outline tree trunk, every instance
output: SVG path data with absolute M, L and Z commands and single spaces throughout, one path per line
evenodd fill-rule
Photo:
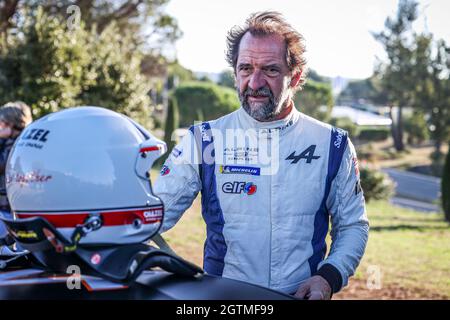
M 403 151 L 404 149 L 403 136 L 403 130 L 402 111 L 402 107 L 397 107 L 397 112 L 394 113 L 394 109 L 391 105 L 390 108 L 390 116 L 392 121 L 391 130 L 394 143 L 394 146 L 397 151 Z
M 443 155 L 441 149 L 445 130 L 445 124 L 442 123 L 442 119 L 445 119 L 445 115 L 441 112 L 435 113 L 433 111 L 431 118 L 432 121 L 435 126 L 434 132 L 434 144 L 436 157 L 437 156 Z
M 398 133 L 397 131 L 398 139 L 398 146 L 396 146 L 396 150 L 399 151 L 403 151 L 405 148 L 403 138 L 403 123 L 402 108 L 400 105 L 398 108 Z
M 440 139 L 436 139 L 435 142 L 434 147 L 435 145 L 435 153 L 441 155 L 442 153 L 441 146 L 442 148 L 442 141 Z
M 0 7 L 0 34 L 4 34 L 5 40 L 6 41 L 8 30 L 11 26 L 11 24 L 10 20 L 16 12 L 18 6 L 19 0 L 5 0 L 3 4 Z

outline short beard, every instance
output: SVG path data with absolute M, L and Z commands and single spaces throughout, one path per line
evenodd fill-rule
M 284 103 L 280 103 L 280 100 L 286 96 L 282 93 L 276 100 L 271 90 L 267 87 L 264 87 L 257 90 L 254 90 L 248 87 L 242 94 L 238 89 L 239 94 L 239 98 L 243 108 L 251 117 L 258 121 L 265 122 L 271 121 L 275 119 L 283 110 L 288 100 L 284 101 Z M 248 96 L 261 97 L 269 97 L 268 101 L 262 105 L 258 107 L 252 108 L 248 101 Z

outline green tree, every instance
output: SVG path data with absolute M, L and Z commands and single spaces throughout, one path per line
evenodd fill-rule
M 449 223 L 450 221 L 450 142 L 449 145 L 449 150 L 446 157 L 444 169 L 443 171 L 441 190 L 442 207 L 444 211 L 445 217 L 445 218 Z
M 181 32 L 178 27 L 176 20 L 165 12 L 165 7 L 170 0 L 122 0 L 118 1 L 110 0 L 60 0 L 56 1 L 52 0 L 4 0 L 0 2 L 0 34 L 11 33 L 15 33 L 27 18 L 30 12 L 37 11 L 39 7 L 47 14 L 53 17 L 61 18 L 66 21 L 75 11 L 67 9 L 70 7 L 76 6 L 79 10 L 81 20 L 86 25 L 88 29 L 95 25 L 99 34 L 110 24 L 113 23 L 118 27 L 118 31 L 126 33 L 130 31 L 137 36 L 150 40 L 154 43 L 161 42 L 172 42 L 181 36 Z
M 425 116 L 423 112 L 418 111 L 414 111 L 410 117 L 405 118 L 404 125 L 405 132 L 408 134 L 407 140 L 408 144 L 419 144 L 429 139 L 429 133 L 427 121 L 425 120 Z
M 129 38 L 131 37 L 135 45 L 141 45 L 140 50 L 145 52 L 142 71 L 147 77 L 157 77 L 166 73 L 165 59 L 163 57 L 164 50 L 172 46 L 175 41 L 181 37 L 182 33 L 179 28 L 176 20 L 165 12 L 166 5 L 170 0 L 73 0 L 0 0 L 0 47 L 14 41 L 20 35 L 23 24 L 39 10 L 43 10 L 47 15 L 57 19 L 62 23 L 70 25 L 76 29 L 79 20 L 89 30 L 94 29 L 99 35 L 112 24 L 117 32 Z
M 211 84 L 215 82 L 206 74 L 201 75 L 197 76 L 196 81 L 202 82 L 211 83 Z
M 310 116 L 319 120 L 325 121 L 329 120 L 329 118 L 333 104 L 333 98 L 331 84 L 318 82 L 312 80 L 308 80 L 304 86 L 303 89 L 297 92 L 294 98 L 295 105 L 300 111 Z
M 359 102 L 361 100 L 374 104 L 384 104 L 386 101 L 380 101 L 379 96 L 378 90 L 376 86 L 374 77 L 368 77 L 370 78 L 359 80 L 354 80 L 349 82 L 345 88 L 339 95 L 337 99 L 337 104 L 351 104 Z
M 165 124 L 165 130 L 164 141 L 166 142 L 168 151 L 165 156 L 161 157 L 164 159 L 161 163 L 163 163 L 170 153 L 176 144 L 173 138 L 173 134 L 176 129 L 179 128 L 179 114 L 178 105 L 175 97 L 173 95 L 169 98 L 168 105 L 167 114 Z
M 120 34 L 113 22 L 99 34 L 95 29 L 86 30 L 82 23 L 79 28 L 68 31 L 65 23 L 59 17 L 50 17 L 41 9 L 37 9 L 29 18 L 29 22 L 21 27 L 20 32 L 21 36 L 0 56 L 0 103 L 12 100 L 23 100 L 32 107 L 35 118 L 64 108 L 82 104 L 99 105 L 125 114 L 137 120 L 147 127 L 151 127 L 150 104 L 148 94 L 149 86 L 140 73 L 141 61 L 140 51 L 130 35 Z
M 4 0 L 0 2 L 0 38 L 4 38 L 3 39 L 6 43 L 6 38 L 9 30 L 14 27 L 15 23 L 14 18 L 14 14 L 17 12 L 19 4 L 19 0 Z
M 183 83 L 175 89 L 174 94 L 178 102 L 180 113 L 180 127 L 188 127 L 192 125 L 197 121 L 207 120 L 206 121 L 215 119 L 227 114 L 239 108 L 240 104 L 235 91 L 229 88 L 220 86 L 210 82 L 190 82 L 186 83 Z M 202 116 L 202 120 L 198 118 Z
M 152 111 L 148 94 L 151 86 L 140 72 L 142 55 L 138 46 L 134 44 L 132 35 L 128 34 L 124 35 L 119 33 L 116 25 L 112 23 L 99 34 L 93 30 L 90 35 L 88 50 L 91 59 L 85 70 L 85 77 L 83 80 L 83 89 L 80 93 L 78 98 L 81 103 L 86 104 L 99 105 L 127 115 L 149 128 L 153 127 L 150 116 Z
M 393 119 L 392 132 L 395 148 L 399 151 L 404 150 L 403 133 L 403 107 L 412 105 L 412 97 L 415 86 L 414 70 L 415 66 L 411 45 L 412 23 L 418 18 L 417 2 L 413 0 L 400 0 L 396 17 L 392 18 L 388 17 L 385 22 L 385 30 L 378 33 L 373 33 L 374 38 L 382 44 L 387 54 L 387 62 L 379 65 L 377 71 L 382 79 L 380 83 L 381 89 L 386 96 L 388 103 L 391 107 L 391 118 Z M 394 106 L 397 106 L 397 114 L 394 115 Z
M 51 18 L 44 13 L 42 9 L 38 9 L 21 29 L 22 37 L 4 51 L 0 58 L 0 104 L 12 100 L 21 100 L 32 106 L 34 117 L 40 117 L 48 113 L 56 111 L 64 107 L 72 106 L 78 103 L 78 96 L 82 88 L 83 73 L 90 59 L 87 49 L 87 33 L 82 27 L 67 33 L 60 20 Z
M 417 74 L 417 85 L 415 93 L 415 105 L 418 109 L 427 114 L 431 137 L 434 141 L 435 145 L 435 152 L 437 157 L 443 158 L 441 148 L 442 144 L 450 140 L 450 82 L 449 78 L 450 70 L 450 47 L 442 40 L 438 41 L 434 43 L 431 35 L 417 37 L 416 61 L 423 61 L 418 63 Z
M 324 83 L 331 84 L 331 79 L 327 77 L 325 77 L 319 74 L 319 73 L 312 69 L 309 69 L 307 75 L 309 80 L 313 80 L 312 81 Z
M 235 87 L 235 79 L 233 71 L 229 69 L 222 71 L 219 76 L 219 79 L 218 84 L 222 86 L 228 87 L 234 89 Z
M 426 115 L 431 136 L 435 143 L 434 159 L 438 167 L 442 165 L 443 156 L 441 150 L 441 145 L 450 139 L 450 86 L 449 82 L 450 64 L 450 47 L 442 40 L 434 42 L 432 34 L 426 33 L 418 34 L 412 31 L 411 23 L 417 18 L 417 2 L 409 0 L 401 0 L 396 19 L 386 19 L 386 30 L 375 35 L 376 39 L 382 43 L 388 55 L 388 62 L 380 65 L 377 71 L 379 93 L 386 95 L 389 105 L 398 105 L 398 113 L 395 117 L 391 112 L 393 120 L 393 134 L 396 150 L 403 150 L 403 126 L 402 107 L 407 106 L 414 107 L 416 111 Z
M 168 77 L 172 79 L 176 78 L 178 83 L 182 83 L 186 82 L 193 81 L 195 80 L 195 76 L 193 72 L 190 70 L 182 66 L 178 61 L 171 62 L 173 63 L 168 64 Z M 175 86 L 171 86 L 172 89 Z

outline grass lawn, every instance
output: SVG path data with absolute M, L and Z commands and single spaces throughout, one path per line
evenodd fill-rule
M 386 202 L 379 201 L 368 204 L 367 208 L 371 225 L 371 229 L 366 253 L 356 274 L 346 290 L 336 295 L 336 298 L 450 298 L 450 225 L 443 221 L 443 215 L 418 213 L 414 211 L 395 207 Z M 179 255 L 201 266 L 202 265 L 203 245 L 206 236 L 205 227 L 200 211 L 200 197 L 198 197 L 192 206 L 184 215 L 175 227 L 165 233 L 164 237 Z M 366 283 L 373 265 L 381 271 L 381 290 L 369 292 Z M 403 294 L 391 293 L 395 290 L 400 290 Z
M 367 208 L 371 226 L 368 245 L 360 266 L 354 278 L 366 282 L 369 275 L 370 266 L 378 266 L 381 272 L 382 286 L 409 288 L 415 292 L 414 296 L 431 296 L 437 294 L 443 297 L 450 298 L 450 227 L 448 223 L 444 222 L 442 214 L 425 214 L 406 209 L 395 207 L 386 202 L 379 201 L 368 204 Z
M 164 234 L 164 238 L 175 251 L 178 254 L 184 258 L 200 266 L 203 266 L 203 247 L 206 236 L 206 227 L 201 214 L 201 209 L 200 196 L 198 196 L 191 207 L 183 216 L 177 224 L 170 230 Z

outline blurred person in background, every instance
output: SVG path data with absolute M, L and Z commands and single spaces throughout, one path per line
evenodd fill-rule
M 31 108 L 23 102 L 17 101 L 15 102 L 10 102 L 0 107 L 0 216 L 7 218 L 12 218 L 11 210 L 6 193 L 6 180 L 5 169 L 9 154 L 17 138 L 26 126 L 32 122 Z M 8 247 L 4 246 L 0 246 L 0 255 L 5 255 L 10 253 Z M 6 231 L 4 224 L 0 220 L 0 235 L 4 234 Z

